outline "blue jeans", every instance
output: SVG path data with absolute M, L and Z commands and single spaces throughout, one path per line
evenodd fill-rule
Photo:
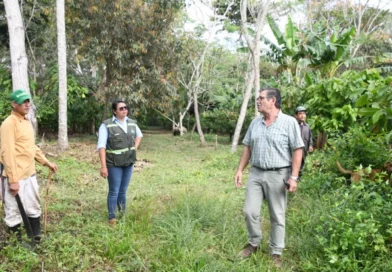
M 133 165 L 126 167 L 108 167 L 108 179 L 109 191 L 107 201 L 109 216 L 109 220 L 115 218 L 116 218 L 116 207 L 118 207 L 120 212 L 124 212 L 126 207 L 126 197 L 127 189 L 129 185 L 133 170 Z

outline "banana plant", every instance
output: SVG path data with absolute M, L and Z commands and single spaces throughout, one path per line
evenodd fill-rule
M 299 30 L 293 23 L 291 17 L 288 18 L 284 33 L 281 32 L 276 22 L 271 16 L 267 16 L 268 23 L 276 39 L 277 45 L 265 37 L 262 40 L 270 47 L 270 51 L 267 55 L 273 60 L 277 61 L 281 65 L 280 70 L 290 70 L 295 76 L 299 76 L 298 72 L 303 69 L 314 70 L 319 70 L 323 76 L 331 79 L 342 64 L 348 65 L 354 63 L 363 62 L 365 58 L 350 58 L 349 50 L 355 35 L 355 28 L 345 29 L 341 30 L 337 25 L 330 34 L 323 26 L 314 25 L 313 32 L 307 29 Z

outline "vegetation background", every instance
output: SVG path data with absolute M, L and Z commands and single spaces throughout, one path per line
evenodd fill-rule
M 269 215 L 264 205 L 262 221 L 264 236 L 261 252 L 248 260 L 239 260 L 236 255 L 247 240 L 242 211 L 245 191 L 235 189 L 232 181 L 241 150 L 236 148 L 252 119 L 256 116 L 254 98 L 258 86 L 279 87 L 283 97 L 282 111 L 291 115 L 299 104 L 305 106 L 317 149 L 308 159 L 299 192 L 290 196 L 287 223 L 287 247 L 284 253 L 284 271 L 391 271 L 391 187 L 382 174 L 371 182 L 365 173 L 360 183 L 353 184 L 336 170 L 337 159 L 347 170 L 379 168 L 387 161 L 391 161 L 392 111 L 392 15 L 379 2 L 319 1 L 249 1 L 231 0 L 203 1 L 205 18 L 200 22 L 190 19 L 185 11 L 197 1 L 98 0 L 92 1 L 65 1 L 65 15 L 67 51 L 67 126 L 70 139 L 68 149 L 60 148 L 56 139 L 59 128 L 59 74 L 57 61 L 56 1 L 4 0 L 0 4 L 0 122 L 10 113 L 9 96 L 13 89 L 8 27 L 4 3 L 14 1 L 19 3 L 24 25 L 30 91 L 37 109 L 37 138 L 46 154 L 59 165 L 59 172 L 52 180 L 49 199 L 48 238 L 34 252 L 7 242 L 4 224 L 0 226 L 0 271 L 15 271 L 273 271 L 268 255 Z M 110 102 L 116 98 L 124 98 L 131 109 L 131 117 L 137 120 L 145 135 L 128 195 L 128 212 L 115 230 L 106 226 L 106 181 L 100 178 L 98 158 L 95 149 L 97 128 L 110 113 Z M 39 167 L 38 172 L 44 201 L 47 170 Z M 216 31 L 225 33 L 225 38 L 237 37 L 224 44 Z M 259 29 L 271 29 L 273 38 L 260 34 Z M 182 126 L 189 131 L 179 138 L 170 133 L 183 131 Z M 245 3 L 246 12 L 241 14 L 240 6 Z M 283 28 L 279 20 L 288 17 Z

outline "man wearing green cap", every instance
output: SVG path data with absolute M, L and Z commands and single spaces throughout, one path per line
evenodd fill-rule
M 48 166 L 53 172 L 57 172 L 57 166 L 49 161 L 35 144 L 34 131 L 31 122 L 25 118 L 30 109 L 30 96 L 25 90 L 16 90 L 10 96 L 11 102 L 13 109 L 10 116 L 5 119 L 0 128 L 0 138 L 1 142 L 0 157 L 2 163 L 4 167 L 2 182 L 2 197 L 5 203 L 5 221 L 11 232 L 16 233 L 20 241 L 21 233 L 20 227 L 22 219 L 15 197 L 18 193 L 22 202 L 34 234 L 36 242 L 39 242 L 41 235 L 40 217 L 41 213 L 39 191 L 36 177 L 35 164 L 34 160 L 37 160 L 40 164 Z
M 309 152 L 313 152 L 313 139 L 312 132 L 309 125 L 305 122 L 307 117 L 306 112 L 306 108 L 302 106 L 298 106 L 300 107 L 297 107 L 295 113 L 295 117 L 299 123 L 301 134 L 302 139 L 304 143 L 302 160 L 301 167 L 299 175 L 299 177 L 301 177 L 303 168 L 304 168 L 305 160 L 308 153 Z

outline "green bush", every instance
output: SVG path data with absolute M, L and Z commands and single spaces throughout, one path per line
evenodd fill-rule
M 203 112 L 201 116 L 202 128 L 210 133 L 218 133 L 227 134 L 230 136 L 230 140 L 234 133 L 239 114 L 237 111 L 235 111 L 224 109 L 215 109 L 211 111 L 207 111 Z M 250 123 L 254 117 L 254 112 L 249 110 L 248 109 L 242 129 L 242 133 L 246 132 L 246 129 L 249 127 Z
M 351 184 L 348 180 L 350 176 L 343 176 L 337 169 L 336 160 L 339 160 L 346 169 L 356 169 L 361 164 L 365 167 L 369 165 L 375 168 L 381 165 L 390 158 L 390 152 L 382 135 L 375 136 L 360 128 L 352 128 L 344 135 L 332 134 L 326 149 L 321 151 L 316 150 L 313 154 L 307 157 L 304 174 L 299 187 L 306 202 L 303 208 L 310 209 L 309 213 L 302 213 L 290 220 L 301 222 L 301 226 L 296 226 L 299 237 L 303 237 L 308 229 L 312 230 L 312 238 L 308 244 L 304 243 L 302 239 L 298 238 L 297 246 L 301 247 L 305 260 L 302 267 L 305 271 L 375 271 L 382 267 L 384 272 L 392 270 L 392 264 L 383 260 L 390 258 L 390 239 L 392 232 L 392 205 L 389 200 L 392 196 L 392 188 L 389 183 L 384 180 L 386 173 L 381 173 L 374 181 L 364 174 L 361 182 Z M 307 227 L 304 231 L 302 224 Z
M 10 71 L 6 68 L 0 65 L 0 122 L 4 121 L 10 113 L 12 109 L 9 97 L 12 91 L 12 84 L 11 75 Z
M 96 98 L 93 92 L 80 83 L 80 78 L 74 75 L 70 74 L 67 77 L 67 109 L 68 127 L 71 132 L 82 132 L 87 133 L 92 132 L 91 126 L 98 127 L 101 122 L 103 114 L 103 106 Z M 57 65 L 53 65 L 48 69 L 46 78 L 43 85 L 43 90 L 34 98 L 37 109 L 37 117 L 40 130 L 56 132 L 58 128 L 58 72 Z
M 339 160 L 340 164 L 344 163 L 344 168 L 349 169 L 354 169 L 361 164 L 365 167 L 370 165 L 374 168 L 381 168 L 385 162 L 390 160 L 392 158 L 392 154 L 389 148 L 384 136 L 380 134 L 376 135 L 362 127 L 351 127 L 347 133 L 341 135 L 337 134 L 332 136 L 328 141 L 329 147 L 327 148 L 327 152 L 333 152 L 335 155 L 333 159 Z
M 392 205 L 388 200 L 392 195 L 392 187 L 380 177 L 377 181 L 370 181 L 366 179 L 358 184 L 353 184 L 349 187 L 341 187 L 333 196 L 333 202 L 330 195 L 325 195 L 326 201 L 331 202 L 330 211 L 326 214 L 321 215 L 319 224 L 316 229 L 317 238 L 320 244 L 323 248 L 325 258 L 328 265 L 338 270 L 351 271 L 368 268 L 373 264 L 374 260 L 383 256 L 389 253 L 388 244 L 392 231 L 392 225 L 390 224 L 392 217 Z

